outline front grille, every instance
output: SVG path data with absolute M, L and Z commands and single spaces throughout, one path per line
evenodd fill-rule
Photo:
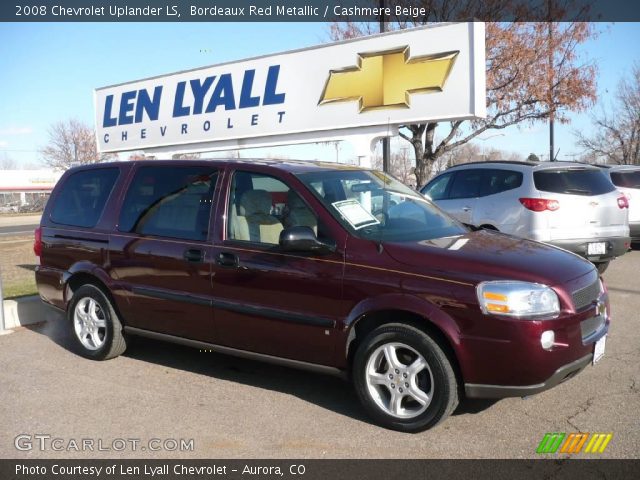
M 604 315 L 597 315 L 581 322 L 580 326 L 581 328 L 581 334 L 582 340 L 585 345 L 591 342 L 594 338 L 598 336 L 600 332 L 605 326 L 606 320 Z
M 594 273 L 595 280 L 587 286 L 580 289 L 572 293 L 572 298 L 575 309 L 578 311 L 590 305 L 597 300 L 600 294 L 600 284 L 599 279 L 597 273 Z

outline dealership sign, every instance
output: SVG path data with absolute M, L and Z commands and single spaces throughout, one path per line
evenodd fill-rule
M 173 148 L 211 150 L 244 146 L 272 145 L 351 135 L 359 132 L 419 122 L 479 118 L 485 115 L 485 79 L 484 24 L 476 22 L 439 25 L 395 32 L 202 68 L 96 89 L 95 94 L 97 137 L 100 152 Z

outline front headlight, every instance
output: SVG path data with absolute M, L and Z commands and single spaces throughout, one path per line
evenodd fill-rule
M 555 318 L 560 312 L 559 300 L 557 294 L 549 287 L 541 284 L 518 281 L 488 281 L 480 283 L 477 287 L 477 296 L 481 308 L 484 314 L 501 315 L 520 318 L 543 319 Z

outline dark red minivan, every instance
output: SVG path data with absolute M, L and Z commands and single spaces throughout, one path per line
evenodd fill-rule
M 365 409 L 383 426 L 405 431 L 423 431 L 448 417 L 462 396 L 492 398 L 533 395 L 568 379 L 602 356 L 610 320 L 607 292 L 592 263 L 564 250 L 491 231 L 471 231 L 406 186 L 381 172 L 333 164 L 264 160 L 143 161 L 97 164 L 68 170 L 55 187 L 36 234 L 35 249 L 41 259 L 36 274 L 41 299 L 67 312 L 68 323 L 80 353 L 92 359 L 109 359 L 123 353 L 132 334 L 351 377 Z

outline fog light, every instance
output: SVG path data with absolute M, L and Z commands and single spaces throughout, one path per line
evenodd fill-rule
M 554 344 L 555 342 L 555 336 L 554 331 L 550 330 L 543 332 L 540 340 L 542 348 L 546 350 L 550 350 Z

